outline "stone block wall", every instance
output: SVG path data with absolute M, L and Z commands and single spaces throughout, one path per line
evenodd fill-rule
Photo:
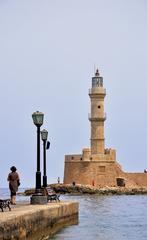
M 107 186 L 115 186 L 116 184 L 116 177 L 120 176 L 118 174 L 119 171 L 114 171 L 115 168 L 117 168 L 114 163 L 88 161 L 83 161 L 85 162 L 67 162 L 65 163 L 64 182 L 65 184 L 69 184 L 73 182 L 76 182 L 77 184 L 88 185 L 93 185 L 98 187 Z
M 147 187 L 147 173 L 125 173 L 126 180 L 127 179 L 132 181 L 137 185 L 135 186 L 143 187 Z
M 65 202 L 55 203 L 43 205 L 28 205 L 28 204 L 20 206 L 7 212 L 2 213 L 0 220 L 0 240 L 8 240 L 12 239 L 23 240 L 27 239 L 32 240 L 45 239 L 49 239 L 49 236 L 56 232 L 60 229 L 68 224 L 73 224 L 77 223 L 78 219 L 78 211 L 79 205 L 77 202 L 73 202 Z
M 113 186 L 117 186 L 117 183 L 116 178 L 123 178 L 125 179 L 126 187 L 147 187 L 147 173 L 130 173 L 124 172 L 119 164 L 116 160 L 116 151 L 113 149 L 105 149 L 104 154 L 91 154 L 91 152 L 90 148 L 84 148 L 82 152 L 82 154 L 71 155 L 67 155 L 65 156 L 64 179 L 64 183 L 67 184 L 72 184 L 72 182 L 76 182 L 77 184 L 88 185 L 92 185 L 96 187 L 103 187 L 107 186 L 111 187 Z

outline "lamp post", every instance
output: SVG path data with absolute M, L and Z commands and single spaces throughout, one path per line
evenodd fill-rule
M 48 131 L 44 129 L 41 131 L 41 136 L 43 143 L 43 187 L 47 187 L 47 183 L 46 168 L 46 153 L 47 145 L 46 144 L 48 135 Z
M 39 195 L 41 188 L 41 179 L 40 164 L 40 128 L 43 123 L 44 114 L 41 112 L 37 111 L 32 114 L 33 121 L 37 128 L 37 164 L 36 179 L 36 184 L 35 193 L 38 193 Z

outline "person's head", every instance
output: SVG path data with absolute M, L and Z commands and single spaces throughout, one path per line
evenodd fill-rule
M 16 172 L 17 170 L 15 166 L 13 166 L 9 169 L 13 172 Z

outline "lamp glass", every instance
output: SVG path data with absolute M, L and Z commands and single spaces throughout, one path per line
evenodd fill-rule
M 42 140 L 47 140 L 48 135 L 48 131 L 44 129 L 41 131 L 41 136 Z
M 43 123 L 44 114 L 41 112 L 37 111 L 32 114 L 33 121 L 36 126 L 41 126 Z

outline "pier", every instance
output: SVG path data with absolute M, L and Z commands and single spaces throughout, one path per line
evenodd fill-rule
M 0 240 L 17 239 L 30 239 L 37 240 L 46 238 L 52 235 L 65 226 L 78 223 L 78 212 L 79 206 L 78 202 L 72 201 L 66 202 L 57 202 L 59 203 L 54 202 L 43 205 L 30 205 L 30 203 L 23 203 L 19 202 L 17 205 L 13 206 L 11 211 L 7 210 L 0 212 Z

